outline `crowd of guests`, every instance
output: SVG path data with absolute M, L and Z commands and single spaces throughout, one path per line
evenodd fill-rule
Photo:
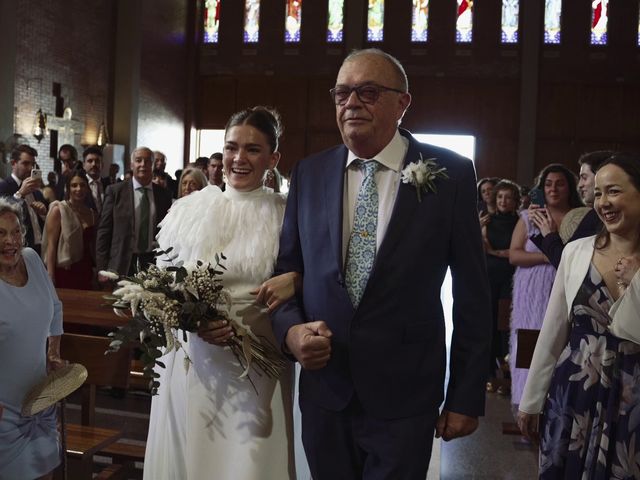
M 507 362 L 511 380 L 511 401 L 523 434 L 540 445 L 540 478 L 638 478 L 636 439 L 640 425 L 636 418 L 640 395 L 636 387 L 640 365 L 640 308 L 638 268 L 640 264 L 640 156 L 607 151 L 595 151 L 583 155 L 578 159 L 579 177 L 563 165 L 547 165 L 537 177 L 533 189 L 520 188 L 508 179 L 484 178 L 478 182 L 478 210 L 483 233 L 492 298 L 493 336 L 487 391 L 495 391 L 494 379 Z M 519 329 L 541 330 L 530 369 L 516 368 Z M 501 298 L 512 298 L 509 339 L 497 326 L 498 303 Z M 501 387 L 499 393 L 510 393 Z
M 144 474 L 146 479 L 203 478 L 215 470 L 217 478 L 309 478 L 309 469 L 314 478 L 425 478 L 433 435 L 449 440 L 473 433 L 484 410 L 484 388 L 493 392 L 496 370 L 510 371 L 512 403 L 523 435 L 540 442 L 540 478 L 639 478 L 640 342 L 640 156 L 606 151 L 587 153 L 579 159 L 580 177 L 559 163 L 545 166 L 529 189 L 506 179 L 484 178 L 475 184 L 471 162 L 446 150 L 417 142 L 399 123 L 411 102 L 406 75 L 398 60 L 375 48 L 351 53 L 343 62 L 331 94 L 344 144 L 308 158 L 296 165 L 288 198 L 279 193 L 281 178 L 276 169 L 282 128 L 278 112 L 261 106 L 234 113 L 226 126 L 224 153 L 199 158 L 173 178 L 166 173 L 166 155 L 142 146 L 133 150 L 123 182 L 114 168 L 102 179 L 102 150 L 87 147 L 81 158 L 70 144 L 60 147 L 61 174 L 41 179 L 34 149 L 22 144 L 11 153 L 11 175 L 0 184 L 0 297 L 10 314 L 0 318 L 0 360 L 11 367 L 0 370 L 0 473 L 11 478 L 50 478 L 58 460 L 54 411 L 48 408 L 34 419 L 22 416 L 18 407 L 29 385 L 60 365 L 61 306 L 54 287 L 99 288 L 110 284 L 102 269 L 129 276 L 155 261 L 153 249 L 172 247 L 181 261 L 212 260 L 222 250 L 228 258 L 223 280 L 230 293 L 230 317 L 301 365 L 299 411 L 293 405 L 293 368 L 286 369 L 279 378 L 258 377 L 253 384 L 237 379 L 238 360 L 224 346 L 234 333 L 227 321 L 215 319 L 188 336 L 185 347 L 193 366 L 185 369 L 185 351 L 166 352 L 160 394 L 153 399 Z M 447 268 L 452 270 L 455 309 L 449 385 L 443 398 L 445 347 L 440 288 Z M 431 191 L 416 178 L 401 182 L 404 166 L 422 157 L 434 159 L 447 173 Z M 541 330 L 529 370 L 515 367 L 520 329 Z M 512 303 L 509 335 L 498 328 L 499 303 L 509 297 Z M 448 235 L 432 235 L 435 223 Z
M 79 289 L 98 289 L 102 287 L 97 271 L 110 267 L 121 274 L 131 273 L 141 260 L 144 265 L 151 261 L 157 227 L 173 202 L 210 185 L 215 185 L 224 191 L 225 187 L 222 171 L 222 153 L 213 153 L 210 158 L 204 157 L 176 172 L 175 180 L 165 170 L 167 161 L 164 153 L 141 147 L 132 152 L 129 168 L 124 173 L 124 181 L 119 174 L 120 167 L 117 163 L 109 164 L 107 175 L 103 176 L 103 153 L 100 147 L 92 146 L 85 149 L 80 158 L 77 149 L 71 145 L 60 146 L 58 153 L 60 172 L 49 172 L 44 182 L 37 164 L 37 151 L 28 145 L 18 145 L 11 154 L 11 175 L 0 181 L 0 195 L 8 198 L 18 204 L 26 221 L 26 245 L 34 249 L 41 256 L 56 287 Z M 281 182 L 278 171 L 266 174 L 264 183 L 278 193 Z M 141 219 L 149 224 L 139 229 Z

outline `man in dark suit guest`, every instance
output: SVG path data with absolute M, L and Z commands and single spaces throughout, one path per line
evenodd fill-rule
M 58 181 L 56 187 L 56 198 L 59 200 L 65 200 L 65 189 L 67 178 L 73 171 L 75 169 L 78 162 L 78 153 L 76 148 L 69 144 L 63 144 L 58 151 L 58 159 L 60 163 L 61 172 L 58 176 Z
M 207 173 L 209 184 L 218 186 L 221 190 L 225 191 L 225 186 L 223 174 L 223 165 L 222 161 L 223 157 L 222 153 L 218 152 L 212 154 L 209 158 L 208 164 Z
M 135 273 L 139 264 L 143 268 L 154 261 L 155 236 L 157 232 L 157 225 L 161 222 L 171 205 L 171 192 L 152 183 L 153 152 L 144 146 L 134 150 L 131 155 L 132 178 L 109 186 L 106 191 L 100 220 L 97 231 L 96 252 L 96 262 L 98 271 L 107 270 L 123 275 Z M 100 282 L 108 282 L 107 277 L 99 276 Z
M 102 163 L 102 150 L 97 146 L 92 146 L 84 150 L 83 155 L 83 167 L 87 175 L 91 195 L 87 195 L 85 201 L 88 207 L 92 208 L 99 213 L 101 213 L 104 196 L 104 188 L 101 177 Z
M 166 188 L 170 190 L 172 194 L 173 198 L 177 198 L 178 182 L 172 178 L 170 174 L 166 170 L 166 166 L 167 160 L 166 156 L 163 152 L 159 151 L 154 151 L 154 165 L 153 170 L 160 172 L 165 174 Z
M 109 165 L 109 176 L 104 177 L 102 178 L 103 188 L 106 192 L 106 189 L 109 185 L 117 183 L 122 181 L 118 174 L 120 169 L 120 167 L 117 163 L 113 163 Z
M 488 360 L 491 327 L 489 290 L 476 203 L 476 180 L 472 162 L 448 150 L 420 143 L 398 125 L 411 101 L 406 75 L 399 61 L 379 49 L 352 52 L 342 64 L 332 93 L 343 144 L 300 161 L 293 173 L 282 231 L 276 272 L 300 271 L 303 279 L 302 294 L 277 308 L 272 318 L 274 333 L 283 350 L 301 363 L 300 394 L 303 444 L 314 480 L 337 479 L 425 479 L 434 431 L 446 441 L 473 433 L 484 410 L 486 364 Z M 437 413 L 443 397 L 446 362 L 444 313 L 439 295 L 447 269 L 451 268 L 454 298 L 450 377 L 442 414 Z M 447 177 L 433 174 L 440 168 L 445 168 Z M 414 180 L 402 184 L 403 173 Z M 432 173 L 432 187 L 423 181 Z M 413 168 L 420 170 L 416 178 L 409 174 Z
M 36 161 L 37 151 L 28 145 L 23 144 L 16 147 L 11 154 L 11 164 L 12 172 L 10 176 L 0 182 L 0 196 L 4 196 L 19 202 L 22 208 L 26 230 L 26 244 L 40 254 L 44 222 L 47 212 L 45 200 L 40 190 L 41 178 L 32 178 L 31 174 Z

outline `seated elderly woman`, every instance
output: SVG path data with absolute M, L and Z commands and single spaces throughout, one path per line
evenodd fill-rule
M 637 461 L 640 456 L 640 391 L 637 384 L 640 371 L 640 275 L 637 270 L 640 263 L 640 156 L 616 155 L 605 162 L 595 176 L 595 209 L 605 228 L 600 234 L 568 243 L 563 252 L 522 399 L 519 407 L 518 422 L 522 433 L 529 438 L 536 435 L 537 414 L 544 413 L 540 425 L 540 478 L 640 478 Z
M 22 222 L 20 207 L 0 198 L 0 303 L 4 311 L 0 318 L 0 410 L 0 479 L 19 479 L 52 478 L 52 472 L 60 462 L 60 448 L 56 422 L 55 407 L 50 407 L 35 415 L 27 417 L 21 415 L 22 404 L 26 394 L 46 377 L 47 371 L 56 369 L 63 365 L 59 353 L 62 330 L 62 308 L 54 288 L 41 260 L 34 250 L 24 247 L 24 226 Z
M 208 180 L 200 168 L 196 167 L 188 167 L 182 172 L 178 189 L 178 198 L 181 198 L 201 189 L 208 185 Z

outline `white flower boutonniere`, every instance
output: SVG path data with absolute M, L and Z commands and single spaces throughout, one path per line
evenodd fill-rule
M 431 192 L 437 193 L 437 189 L 435 180 L 440 178 L 445 179 L 449 178 L 445 168 L 438 165 L 434 158 L 424 160 L 421 153 L 418 161 L 409 163 L 402 171 L 402 183 L 413 184 L 416 188 L 418 200 L 420 203 L 422 195 L 422 191 L 426 193 Z

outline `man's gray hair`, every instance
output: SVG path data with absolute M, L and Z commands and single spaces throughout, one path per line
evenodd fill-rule
M 130 157 L 131 161 L 135 160 L 135 156 L 136 152 L 141 151 L 146 151 L 150 153 L 151 155 L 151 160 L 153 164 L 154 158 L 154 153 L 150 148 L 143 146 L 135 148 L 131 153 Z
M 375 55 L 384 58 L 393 68 L 400 83 L 400 89 L 407 93 L 408 93 L 408 78 L 404 68 L 398 59 L 384 51 L 377 48 L 369 48 L 365 49 L 354 50 L 350 53 L 347 56 L 343 61 L 342 65 L 362 55 Z

